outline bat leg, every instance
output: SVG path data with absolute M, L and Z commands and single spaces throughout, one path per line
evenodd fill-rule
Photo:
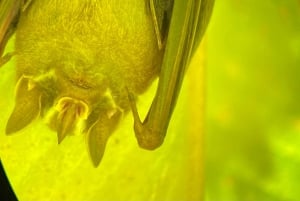
M 134 129 L 137 140 L 140 147 L 149 150 L 153 150 L 157 148 L 163 143 L 166 131 L 159 126 L 151 117 L 153 106 L 154 104 L 155 106 L 155 98 L 154 100 L 149 111 L 147 116 L 144 121 L 144 122 L 141 121 L 137 110 L 136 103 L 134 96 L 134 95 L 127 90 L 128 92 L 128 97 L 134 119 Z
M 0 68 L 6 64 L 12 57 L 14 54 L 15 53 L 8 53 L 6 54 L 2 57 L 0 59 Z

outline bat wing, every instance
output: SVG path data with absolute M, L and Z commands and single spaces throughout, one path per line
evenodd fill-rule
M 173 112 L 182 83 L 183 78 L 187 67 L 194 51 L 199 44 L 208 24 L 212 11 L 214 0 L 174 0 L 172 3 L 172 12 L 168 32 L 166 39 L 165 49 L 158 86 L 155 97 L 153 101 L 150 109 L 143 123 L 141 122 L 138 114 L 134 100 L 133 95 L 129 93 L 129 98 L 134 118 L 134 127 L 136 136 L 139 144 L 142 148 L 149 149 L 154 149 L 160 146 L 164 139 L 172 113 Z M 167 0 L 150 0 L 158 7 L 169 1 Z M 158 21 L 155 26 L 158 26 L 157 30 L 162 30 L 165 25 Z M 156 10 L 156 12 L 160 12 L 160 10 Z M 162 15 L 154 14 L 158 16 Z
M 6 55 L 2 57 L 5 47 L 10 37 L 12 36 L 16 29 L 19 18 L 21 12 L 25 11 L 28 6 L 30 5 L 33 0 L 0 0 L 0 67 L 6 62 L 9 60 L 12 55 L 10 54 Z
M 21 0 L 1 0 L 0 3 L 0 56 L 2 56 L 5 47 L 7 42 L 15 30 L 19 15 L 21 6 Z

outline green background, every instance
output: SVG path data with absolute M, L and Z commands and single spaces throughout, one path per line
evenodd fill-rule
M 300 92 L 300 1 L 296 0 L 217 0 L 208 33 L 208 59 L 207 74 L 206 121 L 205 162 L 206 200 L 213 201 L 295 201 L 300 199 Z

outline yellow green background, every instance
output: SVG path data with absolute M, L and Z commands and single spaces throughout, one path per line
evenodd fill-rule
M 296 201 L 300 199 L 299 187 L 300 183 L 300 109 L 299 102 L 300 80 L 300 0 L 216 0 L 213 14 L 202 49 L 198 50 L 187 73 L 179 99 L 163 146 L 153 152 L 140 149 L 136 142 L 132 128 L 133 120 L 131 114 L 126 116 L 107 144 L 107 149 L 99 167 L 94 168 L 88 156 L 84 136 L 70 136 L 57 146 L 56 133 L 49 130 L 41 120 L 37 120 L 24 130 L 12 136 L 5 136 L 4 131 L 6 122 L 14 105 L 14 61 L 0 69 L 0 157 L 19 200 L 72 200 L 135 201 L 196 201 L 200 200 L 215 201 Z M 153 98 L 154 85 L 147 94 L 140 97 L 139 108 L 145 114 Z
M 206 74 L 206 109 L 205 164 L 206 201 L 295 201 L 300 200 L 300 99 L 300 1 L 296 0 L 217 0 L 208 34 L 208 46 Z

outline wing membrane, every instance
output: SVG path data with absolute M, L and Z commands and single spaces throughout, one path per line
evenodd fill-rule
M 195 48 L 199 43 L 203 35 L 211 15 L 214 0 L 174 0 L 171 20 L 167 38 L 164 56 L 159 79 L 158 88 L 154 99 L 146 118 L 142 124 L 139 118 L 135 106 L 132 104 L 135 125 L 134 125 L 136 136 L 140 146 L 146 149 L 154 149 L 160 146 L 162 143 L 166 134 L 169 122 L 175 106 L 185 72 Z M 168 1 L 166 0 L 157 0 L 154 2 L 163 1 Z M 131 96 L 128 97 L 133 102 Z

